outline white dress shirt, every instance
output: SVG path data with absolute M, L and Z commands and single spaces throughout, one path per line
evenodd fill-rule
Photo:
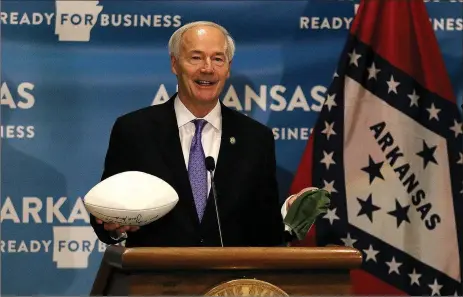
M 214 158 L 217 168 L 217 161 L 220 147 L 222 128 L 221 106 L 218 101 L 216 105 L 203 119 L 207 122 L 204 127 L 202 133 L 202 144 L 205 156 L 206 157 L 210 156 Z M 174 102 L 174 108 L 176 116 L 182 150 L 185 162 L 186 169 L 188 169 L 189 156 L 191 143 L 195 133 L 195 126 L 193 120 L 197 119 L 185 106 L 177 96 Z M 211 182 L 210 174 L 208 171 L 208 193 L 210 192 Z

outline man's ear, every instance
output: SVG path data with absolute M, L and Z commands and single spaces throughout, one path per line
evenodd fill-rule
M 174 55 L 171 55 L 170 59 L 171 61 L 171 71 L 176 75 L 178 75 L 177 71 L 178 61 Z

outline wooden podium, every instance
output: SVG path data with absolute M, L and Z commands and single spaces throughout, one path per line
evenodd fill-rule
M 227 247 L 223 248 L 126 248 L 119 246 L 109 246 L 106 251 L 92 288 L 91 295 L 122 295 L 169 296 L 179 295 L 200 296 L 239 296 L 338 295 L 349 295 L 351 286 L 349 271 L 360 266 L 362 259 L 361 253 L 355 249 L 343 247 L 306 248 L 302 247 L 236 248 Z

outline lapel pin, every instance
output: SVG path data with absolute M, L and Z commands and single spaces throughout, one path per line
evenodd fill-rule
M 234 137 L 230 137 L 230 142 L 232 145 L 236 143 L 236 139 Z

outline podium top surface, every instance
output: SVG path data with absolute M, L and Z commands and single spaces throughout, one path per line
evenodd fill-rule
M 362 254 L 357 250 L 352 248 L 336 246 L 330 247 L 216 247 L 157 247 L 125 248 L 121 246 L 109 246 L 105 252 L 104 261 L 111 266 L 124 270 L 148 270 L 181 269 L 214 269 L 218 270 L 229 269 L 343 269 L 354 269 L 360 266 L 362 261 Z

